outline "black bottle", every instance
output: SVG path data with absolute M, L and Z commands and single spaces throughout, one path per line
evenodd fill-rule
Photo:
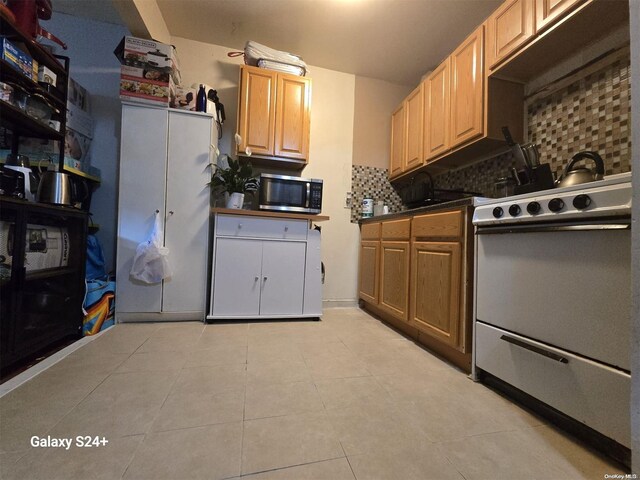
M 204 84 L 200 84 L 196 100 L 196 111 L 199 112 L 206 112 L 206 107 L 207 99 Z

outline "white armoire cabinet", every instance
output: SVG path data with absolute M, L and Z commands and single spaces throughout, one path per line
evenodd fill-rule
M 116 268 L 116 321 L 204 319 L 206 298 L 210 191 L 210 152 L 217 137 L 213 131 L 213 117 L 207 114 L 123 103 L 122 114 L 119 183 L 117 255 Z M 131 279 L 129 275 L 137 246 L 148 238 L 153 228 L 156 210 L 163 220 L 164 230 L 164 245 L 170 249 L 168 259 L 173 275 L 161 283 L 150 285 Z

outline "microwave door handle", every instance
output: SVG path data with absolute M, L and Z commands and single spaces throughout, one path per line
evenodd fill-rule
M 311 184 L 312 183 L 308 182 L 306 184 L 306 197 L 305 208 L 309 208 L 310 203 L 311 191 Z

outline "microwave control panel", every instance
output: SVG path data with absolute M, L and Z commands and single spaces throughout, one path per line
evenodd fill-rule
M 322 190 L 323 184 L 314 182 L 310 184 L 310 194 L 311 198 L 309 200 L 309 207 L 313 209 L 321 209 L 322 205 Z

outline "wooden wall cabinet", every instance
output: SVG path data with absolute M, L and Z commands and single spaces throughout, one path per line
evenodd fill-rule
M 392 114 L 391 124 L 390 161 L 389 177 L 393 178 L 403 173 L 403 168 L 405 145 L 405 131 L 406 127 L 405 116 L 405 104 L 403 101 Z
M 424 87 L 423 153 L 424 161 L 428 162 L 449 150 L 450 140 L 449 135 L 450 127 L 450 59 L 446 58 L 429 76 L 423 83 Z
M 506 0 L 486 21 L 486 60 L 488 68 L 492 68 L 517 50 L 533 37 L 536 31 L 534 11 L 534 0 Z
M 405 141 L 406 145 L 403 163 L 403 172 L 406 172 L 422 165 L 423 161 L 423 130 L 424 108 L 424 90 L 421 84 L 409 94 L 405 101 L 405 119 L 406 123 L 405 132 Z
M 245 155 L 249 149 L 253 157 L 275 160 L 281 160 L 284 167 L 302 168 L 308 161 L 310 121 L 311 87 L 311 79 L 244 65 L 240 69 L 239 101 L 237 131 L 241 140 L 237 147 L 237 155 Z
M 584 0 L 535 0 L 535 18 L 536 30 L 539 32 L 549 27 L 556 21 L 560 19 L 562 15 L 566 13 L 575 6 L 586 1 Z
M 484 78 L 483 73 L 484 27 L 481 26 L 471 35 L 452 53 L 450 58 L 451 66 L 451 88 L 450 99 L 451 103 L 450 142 L 452 148 L 480 136 L 484 133 L 483 111 L 484 103 Z

